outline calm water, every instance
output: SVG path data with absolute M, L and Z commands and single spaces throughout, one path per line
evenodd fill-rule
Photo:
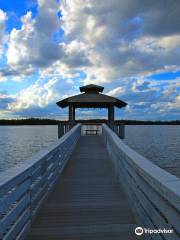
M 124 140 L 127 144 L 140 153 L 144 156 L 148 158 L 156 164 L 170 172 L 180 177 L 180 126 L 126 126 L 126 139 Z M 0 171 L 7 169 L 25 160 L 33 155 L 40 150 L 48 146 L 53 142 L 57 140 L 57 126 L 0 126 Z
M 48 146 L 52 143 L 57 140 L 58 136 L 57 135 L 58 129 L 57 131 L 57 126 L 0 126 L 0 171 L 4 170 L 17 164 L 18 163 L 23 161 L 29 157 L 33 156 L 35 153 L 44 148 Z
M 152 125 L 147 126 L 143 125 L 132 125 L 126 127 L 126 137 L 124 141 L 132 148 L 162 168 L 163 168 L 175 175 L 180 177 L 180 126 L 158 125 L 160 126 Z

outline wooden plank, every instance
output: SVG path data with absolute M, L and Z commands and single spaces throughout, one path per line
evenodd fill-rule
M 42 235 L 42 233 L 43 229 L 33 229 L 33 231 L 31 235 L 32 237 L 28 239 L 37 240 L 41 239 L 45 240 L 49 240 L 51 235 L 51 239 L 55 240 L 56 239 L 74 239 L 82 240 L 89 239 L 107 239 L 111 240 L 116 239 L 130 240 L 132 236 L 131 232 L 133 231 L 136 226 L 136 225 L 132 224 L 128 224 L 126 225 L 122 224 L 118 224 L 100 225 L 94 225 L 88 226 L 73 227 L 53 228 L 45 229 L 43 233 Z M 139 239 L 143 239 L 141 237 L 137 238 L 134 234 L 133 239 L 134 240 Z
M 47 239 L 51 240 L 72 239 L 118 239 L 122 238 L 123 240 L 130 239 L 136 239 L 134 232 L 136 226 L 136 222 L 129 205 L 125 194 L 114 173 L 111 161 L 109 158 L 107 150 L 104 145 L 102 137 L 98 136 L 83 136 L 80 139 L 76 148 L 71 156 L 69 161 L 57 183 L 55 188 L 42 207 L 33 224 L 27 239 Z

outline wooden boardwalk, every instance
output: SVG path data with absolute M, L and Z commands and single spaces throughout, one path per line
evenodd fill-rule
M 66 168 L 65 169 L 53 191 L 39 212 L 27 237 L 27 240 L 76 240 L 89 240 L 87 239 L 96 240 L 106 239 L 113 240 L 126 240 L 136 239 L 134 232 L 136 226 L 136 222 L 128 204 L 126 196 L 113 171 L 112 164 L 105 147 L 101 136 L 85 136 L 80 138 L 75 150 L 72 155 Z

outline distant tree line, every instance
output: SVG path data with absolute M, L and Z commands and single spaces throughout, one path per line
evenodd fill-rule
M 0 120 L 0 125 L 57 125 L 59 121 L 58 120 L 50 119 L 46 119 L 32 118 L 29 118 L 25 119 L 4 119 Z
M 33 118 L 30 118 L 26 119 L 4 119 L 0 120 L 0 125 L 56 125 L 59 123 L 67 123 L 67 121 L 64 121 L 52 119 L 45 119 Z M 170 121 L 150 121 L 132 120 L 116 120 L 115 123 L 117 124 L 136 125 L 180 125 L 180 120 Z M 91 119 L 89 120 L 76 120 L 77 123 L 81 122 L 82 123 L 107 123 L 107 119 Z
M 161 120 L 157 121 L 158 120 L 154 121 L 149 121 L 133 120 L 123 120 L 121 121 L 116 121 L 119 123 L 123 123 L 127 125 L 180 125 L 180 120 L 170 121 L 159 121 Z

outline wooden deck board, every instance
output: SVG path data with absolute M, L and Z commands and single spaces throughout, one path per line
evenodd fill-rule
M 43 206 L 34 222 L 30 232 L 26 240 L 57 240 L 66 239 L 70 240 L 81 239 L 85 240 L 90 239 L 108 239 L 112 240 L 121 239 L 136 239 L 134 232 L 136 222 L 128 204 L 125 193 L 116 178 L 107 151 L 100 136 L 88 136 L 84 137 L 81 137 L 76 148 L 71 157 L 68 164 L 55 188 Z

